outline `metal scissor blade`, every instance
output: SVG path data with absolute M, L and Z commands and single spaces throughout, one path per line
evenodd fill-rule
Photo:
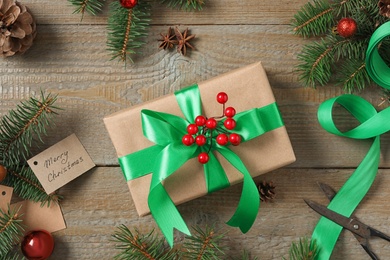
M 333 201 L 332 200 L 335 196 L 337 192 L 330 186 L 324 183 L 318 182 L 318 184 L 320 188 L 329 200 L 329 201 Z
M 368 226 L 355 219 L 346 217 L 338 213 L 333 211 L 322 205 L 310 200 L 304 199 L 304 200 L 308 206 L 321 215 L 325 217 L 343 227 L 358 235 L 362 238 L 366 238 L 370 237 L 370 231 Z

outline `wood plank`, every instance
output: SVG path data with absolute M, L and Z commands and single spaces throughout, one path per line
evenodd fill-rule
M 313 229 L 319 218 L 318 214 L 308 208 L 302 198 L 308 198 L 323 204 L 327 203 L 325 196 L 321 193 L 316 183 L 320 181 L 339 189 L 350 175 L 352 170 L 294 169 L 280 169 L 256 178 L 256 183 L 262 180 L 273 181 L 276 186 L 276 198 L 268 203 L 262 203 L 257 220 L 251 230 L 245 236 L 238 230 L 224 224 L 233 213 L 238 201 L 241 190 L 241 185 L 237 185 L 192 201 L 178 207 L 188 225 L 210 225 L 214 223 L 219 231 L 228 233 L 223 242 L 230 248 L 229 255 L 238 255 L 244 248 L 260 259 L 280 259 L 287 256 L 290 243 L 304 236 L 310 237 Z M 128 191 L 127 186 L 118 167 L 97 167 L 59 190 L 65 198 L 61 205 L 68 227 L 65 231 L 55 232 L 56 246 L 52 259 L 93 259 L 98 258 L 109 259 L 118 253 L 110 237 L 116 226 L 124 224 L 131 228 L 137 228 L 142 232 L 148 232 L 157 227 L 151 216 L 138 217 Z M 390 235 L 390 228 L 386 223 L 390 211 L 389 207 L 384 207 L 384 200 L 390 196 L 390 192 L 387 188 L 390 181 L 390 170 L 380 170 L 374 185 L 356 211 L 356 215 L 363 221 Z M 332 259 L 367 259 L 367 255 L 349 232 L 343 232 L 338 242 Z M 390 248 L 387 243 L 376 239 L 371 244 L 378 256 L 384 257 L 390 254 Z M 176 234 L 176 238 L 180 241 L 183 235 Z
M 178 24 L 201 24 L 205 25 L 214 24 L 290 24 L 291 20 L 298 9 L 308 1 L 301 0 L 278 2 L 267 0 L 262 1 L 250 0 L 243 1 L 223 0 L 211 0 L 206 2 L 206 5 L 202 11 L 198 12 L 188 12 L 173 10 L 159 3 L 159 1 L 147 1 L 151 4 L 152 24 L 156 25 L 169 24 L 173 25 Z M 72 24 L 82 24 L 90 27 L 95 24 L 106 25 L 109 14 L 108 0 L 106 3 L 102 13 L 96 16 L 85 15 L 81 22 L 81 15 L 77 14 L 72 14 L 75 9 L 67 0 L 55 1 L 41 0 L 43 1 L 30 0 L 26 0 L 22 2 L 29 8 L 39 24 L 53 25 Z

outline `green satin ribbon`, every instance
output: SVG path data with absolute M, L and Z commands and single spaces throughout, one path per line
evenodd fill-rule
M 380 135 L 390 130 L 390 109 L 384 110 L 378 113 L 372 105 L 361 97 L 350 95 L 341 95 L 341 96 L 330 99 L 321 104 L 318 111 L 318 118 L 319 122 L 324 129 L 329 132 L 336 135 L 356 139 L 373 139 L 373 142 L 368 152 L 360 164 L 351 176 L 338 192 L 329 204 L 328 208 L 341 214 L 348 217 L 352 214 L 371 186 L 375 178 L 379 164 L 380 152 Z M 313 232 L 312 241 L 316 241 L 319 248 L 319 253 L 317 259 L 329 259 L 342 229 L 342 227 L 322 216 Z M 332 110 L 336 102 L 342 106 L 361 123 L 360 125 L 350 131 L 344 132 L 339 131 L 333 120 Z
M 390 20 L 377 28 L 371 37 L 366 54 L 366 69 L 372 79 L 379 85 L 387 89 L 390 89 L 390 69 L 381 57 L 378 50 L 378 46 L 382 40 L 390 35 Z
M 126 180 L 131 180 L 152 173 L 152 178 L 148 200 L 150 211 L 170 245 L 173 246 L 173 229 L 175 228 L 184 233 L 190 235 L 188 228 L 164 187 L 162 182 L 177 170 L 188 160 L 195 157 L 202 151 L 209 151 L 210 158 L 208 163 L 204 164 L 204 170 L 206 186 L 209 193 L 229 186 L 230 184 L 224 170 L 214 154 L 219 153 L 235 167 L 243 176 L 243 187 L 240 200 L 235 212 L 227 224 L 239 228 L 244 233 L 248 231 L 255 221 L 258 211 L 260 202 L 257 188 L 250 174 L 239 156 L 227 147 L 218 145 L 215 140 L 210 144 L 200 147 L 196 145 L 188 146 L 183 145 L 181 140 L 183 135 L 187 133 L 186 128 L 189 124 L 194 122 L 195 117 L 202 114 L 202 105 L 198 86 L 194 85 L 175 93 L 176 99 L 185 118 L 165 113 L 148 110 L 142 110 L 141 115 L 144 136 L 156 144 L 147 148 L 119 158 L 119 162 L 124 173 Z M 239 113 L 234 117 L 237 123 L 234 132 L 240 134 L 243 142 L 250 140 L 284 125 L 276 103 L 273 103 L 264 107 L 256 108 Z
M 371 186 L 375 178 L 379 164 L 380 154 L 380 135 L 390 130 L 390 108 L 384 110 L 378 113 L 370 103 L 360 97 L 352 95 L 344 95 L 327 100 L 320 105 L 318 112 L 318 120 L 322 127 L 329 132 L 337 135 L 355 139 L 373 139 L 373 142 L 368 152 L 358 167 L 329 204 L 328 208 L 345 216 L 349 217 L 364 197 Z M 370 77 L 379 85 L 390 90 L 390 69 L 379 55 L 378 46 L 383 39 L 390 35 L 390 21 L 379 27 L 373 34 L 369 43 L 366 54 L 366 69 Z M 329 259 L 342 229 L 342 227 L 327 219 L 322 217 L 315 228 L 311 239 L 316 242 L 320 250 L 317 259 Z M 342 106 L 361 123 L 358 127 L 344 133 L 338 130 L 333 121 L 332 110 L 336 102 Z

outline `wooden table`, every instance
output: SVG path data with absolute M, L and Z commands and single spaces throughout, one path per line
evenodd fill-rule
M 305 236 L 309 237 L 320 216 L 306 206 L 302 198 L 309 198 L 325 204 L 327 201 L 315 183 L 323 181 L 339 189 L 361 161 L 370 146 L 370 141 L 358 141 L 337 137 L 327 133 L 317 123 L 316 114 L 318 105 L 326 99 L 344 93 L 339 86 L 327 86 L 316 90 L 304 88 L 294 70 L 297 63 L 297 55 L 307 41 L 291 33 L 290 20 L 306 0 L 289 1 L 253 0 L 238 1 L 226 0 L 208 0 L 203 12 L 189 13 L 173 11 L 152 1 L 152 23 L 146 45 L 142 49 L 143 55 L 134 57 L 135 63 L 124 67 L 122 63 L 110 60 L 110 55 L 106 50 L 106 43 L 108 8 L 101 15 L 94 17 L 86 15 L 81 23 L 80 16 L 73 14 L 73 7 L 65 0 L 49 1 L 24 0 L 35 16 L 38 24 L 38 33 L 33 47 L 24 55 L 1 60 L 0 93 L 0 116 L 4 114 L 21 100 L 40 93 L 40 89 L 59 95 L 58 104 L 65 109 L 56 120 L 56 126 L 49 130 L 44 149 L 73 133 L 77 135 L 98 166 L 59 190 L 65 198 L 61 204 L 67 225 L 66 230 L 55 233 L 56 246 L 52 259 L 110 259 L 118 252 L 110 238 L 116 227 L 122 224 L 147 232 L 157 226 L 151 217 L 138 217 L 117 161 L 115 151 L 103 123 L 103 117 L 121 109 L 165 95 L 192 83 L 202 81 L 257 61 L 262 61 L 279 105 L 297 157 L 296 163 L 256 178 L 256 181 L 265 180 L 275 182 L 277 195 L 271 203 L 263 203 L 256 222 L 250 232 L 244 235 L 224 223 L 233 212 L 242 186 L 237 185 L 179 206 L 179 210 L 189 225 L 215 224 L 223 232 L 228 232 L 226 239 L 234 256 L 244 248 L 260 259 L 280 259 L 287 256 L 291 242 Z M 355 213 L 365 222 L 389 234 L 390 192 L 387 187 L 390 183 L 389 137 L 386 133 L 382 139 L 381 168 L 372 188 Z M 177 25 L 183 29 L 188 27 L 195 36 L 196 51 L 191 51 L 188 58 L 174 52 L 159 51 L 157 39 L 171 26 Z M 343 232 L 336 246 L 332 259 L 367 259 L 368 257 L 349 232 Z M 376 239 L 372 244 L 376 253 L 384 259 L 390 256 L 390 245 Z M 377 87 L 359 93 L 377 107 L 380 102 L 381 92 Z M 340 114 L 340 126 L 345 127 L 353 125 L 353 120 Z

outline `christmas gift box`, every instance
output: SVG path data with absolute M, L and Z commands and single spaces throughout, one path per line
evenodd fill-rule
M 295 156 L 264 69 L 259 62 L 183 89 L 176 93 L 164 96 L 155 100 L 134 106 L 105 117 L 104 122 L 115 148 L 138 214 L 143 216 L 151 212 L 165 235 L 171 231 L 160 222 L 170 222 L 177 229 L 187 233 L 186 227 L 177 227 L 182 220 L 173 203 L 177 205 L 243 181 L 243 190 L 239 205 L 229 224 L 240 227 L 243 232 L 248 230 L 256 217 L 259 201 L 257 189 L 251 178 L 295 162 Z M 201 119 L 215 118 L 218 126 L 205 125 Z M 228 135 L 228 145 L 224 145 L 224 140 L 216 140 L 220 133 Z M 206 145 L 198 144 L 197 135 L 204 135 Z M 234 134 L 238 135 L 239 145 L 235 144 L 236 140 L 229 139 Z M 205 155 L 209 161 L 201 163 L 200 154 Z M 232 110 L 227 111 L 227 107 L 234 107 L 236 114 L 231 116 Z M 246 222 L 249 227 L 244 227 L 235 222 Z M 221 97 L 216 98 L 219 93 L 226 94 Z M 221 99 L 228 97 L 226 104 Z M 189 125 L 197 127 L 191 130 Z

